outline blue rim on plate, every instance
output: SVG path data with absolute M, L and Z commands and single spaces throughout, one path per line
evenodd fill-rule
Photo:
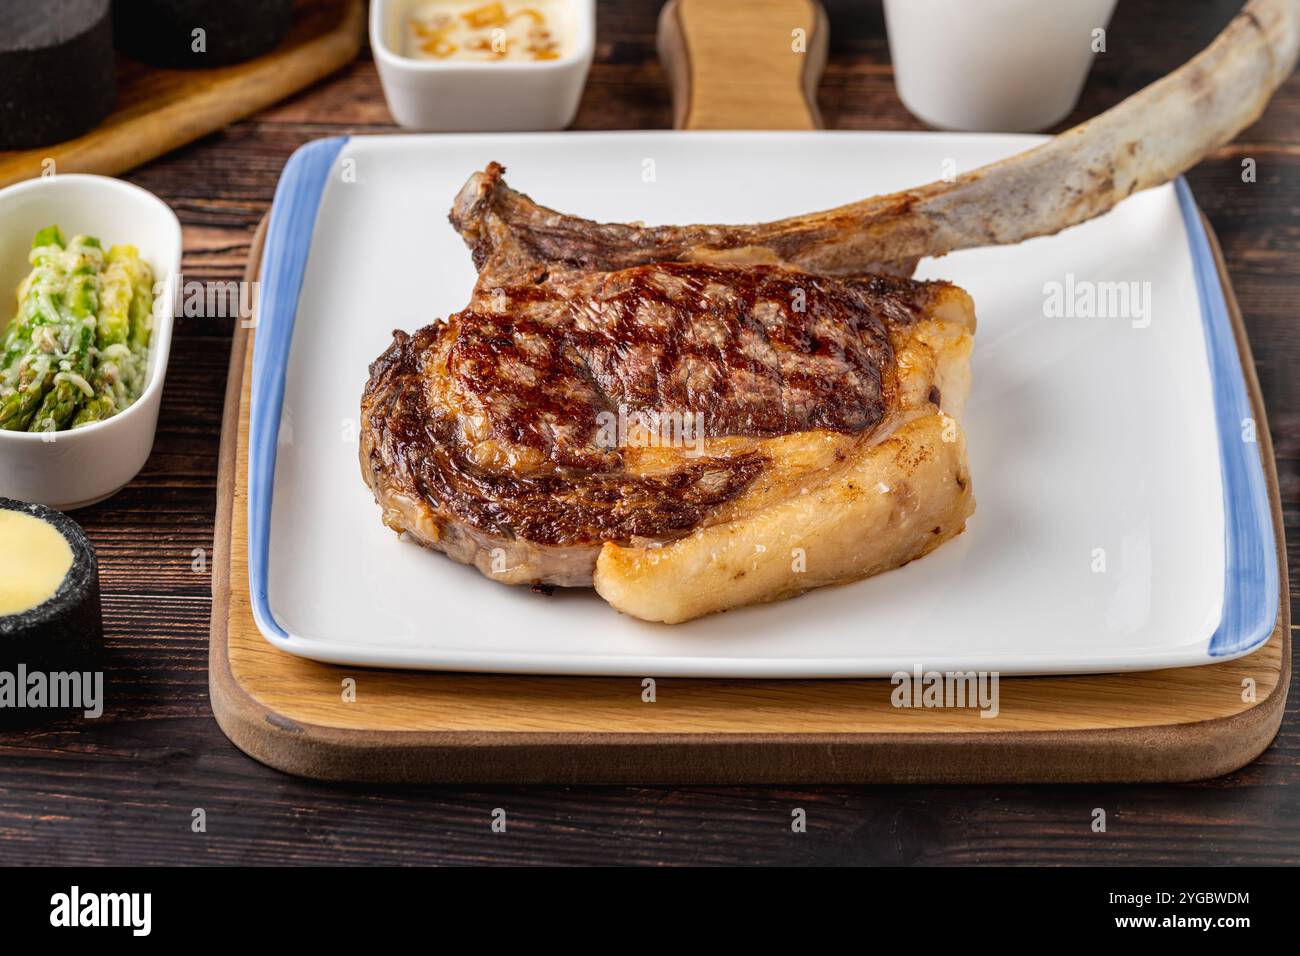
M 289 638 L 270 610 L 267 591 L 272 491 L 286 370 L 299 297 L 320 202 L 333 164 L 350 137 L 342 136 L 313 141 L 297 149 L 285 166 L 274 196 L 260 276 L 260 295 L 254 348 L 249 441 L 249 582 L 254 619 L 264 635 Z
M 1189 241 L 1205 333 L 1220 450 L 1225 518 L 1225 579 L 1224 604 L 1221 622 L 1210 640 L 1210 657 L 1235 656 L 1266 641 L 1273 629 L 1278 611 L 1279 594 L 1278 569 L 1271 508 L 1255 431 L 1257 426 L 1246 390 L 1242 364 L 1229 318 L 1227 302 L 1199 209 L 1184 177 L 1177 178 L 1176 191 Z
M 1223 481 L 1225 528 L 1225 588 L 1222 618 L 1207 647 L 1210 658 L 1238 656 L 1264 643 L 1273 631 L 1278 611 L 1279 583 L 1272 514 L 1249 398 L 1223 289 L 1197 205 L 1184 178 L 1177 179 L 1175 187 L 1188 238 L 1201 310 L 1211 377 Z M 269 609 L 268 572 L 272 496 L 284 385 L 294 323 L 319 205 L 332 168 L 349 136 L 316 140 L 298 149 L 287 163 L 274 197 L 262 264 L 260 303 L 254 349 L 249 448 L 249 583 L 255 622 L 266 637 L 291 640 Z

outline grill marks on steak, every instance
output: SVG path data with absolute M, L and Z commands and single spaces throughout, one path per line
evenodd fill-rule
M 371 471 L 398 485 L 403 494 L 425 502 L 445 518 L 459 519 L 486 533 L 548 545 L 566 546 L 682 533 L 700 524 L 708 513 L 740 493 L 764 469 L 765 459 L 756 453 L 696 459 L 662 475 L 634 475 L 614 467 L 592 472 L 569 466 L 539 473 L 482 462 L 453 406 L 429 402 L 430 375 L 436 376 L 464 312 L 448 324 L 427 326 L 412 336 L 395 331 L 392 346 L 372 365 L 363 408 L 368 435 Z M 503 421 L 493 417 L 493 430 L 510 428 Z
M 559 271 L 544 279 L 497 286 L 481 281 L 469 308 L 410 336 L 395 331 L 393 345 L 373 364 L 362 407 L 370 438 L 370 471 L 400 482 L 406 493 L 439 513 L 494 535 L 559 547 L 643 538 L 669 539 L 707 523 L 710 515 L 747 489 L 769 463 L 755 448 L 760 439 L 818 429 L 854 434 L 869 433 L 884 417 L 894 371 L 889 327 L 910 323 L 927 308 L 927 284 L 894 278 L 831 279 L 768 266 L 732 267 L 692 263 L 660 263 L 606 273 Z M 619 416 L 631 421 L 655 421 L 655 416 L 700 413 L 710 452 L 700 457 L 678 447 L 650 456 L 602 443 L 601 415 Z
M 536 449 L 557 466 L 618 468 L 622 462 L 618 451 L 596 446 L 598 416 L 604 411 L 647 422 L 665 414 L 701 414 L 706 437 L 744 436 L 765 437 L 818 428 L 848 432 L 872 428 L 884 414 L 883 374 L 892 359 L 887 329 L 871 302 L 870 285 L 837 282 L 769 267 L 742 269 L 671 263 L 604 273 L 579 273 L 553 279 L 548 285 L 496 288 L 453 318 L 455 333 L 447 369 L 460 390 L 483 408 L 497 439 Z

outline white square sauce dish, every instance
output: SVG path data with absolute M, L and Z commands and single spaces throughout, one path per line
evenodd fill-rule
M 575 116 L 594 53 L 595 0 L 549 0 L 482 2 L 478 0 L 373 0 L 370 13 L 370 40 L 385 97 L 395 120 L 405 128 L 428 131 L 543 131 L 565 129 Z

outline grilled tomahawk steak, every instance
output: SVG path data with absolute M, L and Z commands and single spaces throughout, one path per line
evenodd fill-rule
M 839 276 L 803 272 L 788 262 L 796 247 L 769 246 L 743 261 L 708 247 L 710 234 L 601 225 L 555 214 L 507 188 L 494 163 L 469 181 L 454 204 L 451 221 L 470 246 L 480 274 L 468 308 L 410 335 L 400 331 L 372 368 L 362 401 L 361 465 L 389 526 L 504 583 L 595 587 L 613 606 L 640 618 L 673 622 L 875 573 L 915 559 L 961 531 L 974 506 L 959 424 L 974 322 L 971 299 L 954 285 L 885 275 Z
M 409 336 L 401 331 L 373 366 L 362 400 L 361 466 L 389 525 L 505 583 L 591 585 L 615 607 L 641 618 L 674 622 L 864 576 L 904 564 L 961 531 L 973 508 L 959 418 L 967 387 L 974 318 L 970 297 L 949 283 L 907 280 L 920 257 L 1051 234 L 1102 213 L 1134 192 L 1166 182 L 1257 119 L 1300 53 L 1300 0 L 1250 0 L 1212 44 L 1187 64 L 1099 116 L 1027 152 L 945 181 L 820 212 L 753 226 L 642 226 L 593 223 L 548 210 L 506 187 L 497 164 L 471 178 L 453 204 L 452 222 L 470 246 L 479 275 L 469 308 Z

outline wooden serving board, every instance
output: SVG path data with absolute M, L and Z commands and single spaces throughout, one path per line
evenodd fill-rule
M 275 50 L 249 61 L 225 67 L 197 70 L 158 69 L 118 56 L 118 102 L 113 113 L 86 135 L 57 144 L 24 151 L 0 151 L 0 187 L 44 174 L 81 172 L 113 175 L 135 167 L 272 104 L 335 71 L 356 57 L 363 39 L 365 19 L 362 0 L 299 0 L 290 32 Z
M 1177 781 L 1220 775 L 1251 761 L 1267 747 L 1281 724 L 1290 674 L 1290 628 L 1285 551 L 1272 447 L 1244 328 L 1211 232 L 1254 410 L 1276 531 L 1281 593 L 1275 631 L 1261 650 L 1235 661 L 1200 667 L 1115 675 L 1002 679 L 999 717 L 982 720 L 976 710 L 894 708 L 886 680 L 657 680 L 654 703 L 644 701 L 642 679 L 491 675 L 369 670 L 320 664 L 283 653 L 264 640 L 251 617 L 247 566 L 247 443 L 253 333 L 239 328 L 232 349 L 221 450 L 210 663 L 210 695 L 219 725 L 242 750 L 273 767 L 321 779 L 397 782 L 754 783 Z M 826 52 L 826 18 L 816 0 L 670 0 L 660 18 L 659 46 L 673 87 L 677 125 L 698 128 L 815 128 L 820 125 L 813 94 Z M 248 264 L 247 279 L 259 274 L 261 229 Z M 344 702 L 344 682 L 355 681 L 355 701 Z
M 653 704 L 643 700 L 642 680 L 382 671 L 326 665 L 284 654 L 261 637 L 250 612 L 247 562 L 247 450 L 253 333 L 240 327 L 232 348 L 221 449 L 210 655 L 210 693 L 221 729 L 244 751 L 275 768 L 320 779 L 394 782 L 755 783 L 1178 781 L 1220 775 L 1253 760 L 1273 740 L 1282 718 L 1290 674 L 1290 628 L 1285 549 L 1272 447 L 1243 325 L 1211 232 L 1256 418 L 1277 538 L 1281 593 L 1276 627 L 1269 641 L 1252 655 L 1217 665 L 1117 675 L 1001 679 L 999 717 L 983 720 L 975 710 L 894 708 L 886 680 L 658 680 Z M 257 277 L 265 223 L 254 242 L 246 279 Z M 344 701 L 344 681 L 354 681 L 355 701 Z

